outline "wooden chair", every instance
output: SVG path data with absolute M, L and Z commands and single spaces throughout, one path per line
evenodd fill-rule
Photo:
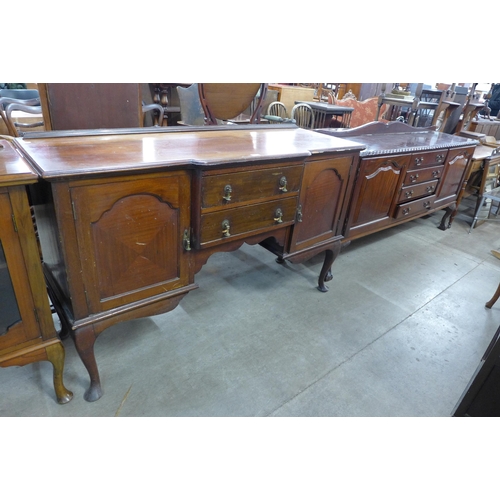
M 142 101 L 141 85 L 136 83 L 117 84 L 109 83 L 43 83 L 38 85 L 46 130 L 68 130 L 118 128 L 129 128 L 144 127 L 145 113 L 156 110 L 157 114 L 155 121 L 159 124 L 163 123 L 164 108 L 159 104 L 152 104 L 144 105 Z
M 484 306 L 490 309 L 496 302 L 500 296 L 500 283 L 496 291 L 491 299 Z
M 291 118 L 294 119 L 298 127 L 312 129 L 314 128 L 314 113 L 312 107 L 305 103 L 299 103 L 294 106 L 291 111 Z
M 244 121 L 252 124 L 259 123 L 263 104 L 267 91 L 267 84 L 263 83 L 199 83 L 198 86 L 200 99 L 205 115 L 205 123 L 208 125 L 216 125 L 235 118 L 242 114 L 244 111 L 249 110 L 250 114 L 249 119 Z
M 16 137 L 22 136 L 25 129 L 29 129 L 43 127 L 44 123 L 42 117 L 42 112 L 39 98 L 25 99 L 19 99 L 8 97 L 0 97 L 0 116 L 6 127 L 9 136 L 10 135 Z M 39 119 L 30 120 L 28 121 L 18 122 L 13 115 L 13 111 L 21 111 L 21 112 L 35 115 L 39 115 Z
M 198 84 L 196 82 L 187 88 L 179 86 L 178 85 L 177 90 L 180 106 L 181 121 L 177 123 L 180 125 L 193 126 L 203 126 L 205 123 L 205 116 L 199 96 Z

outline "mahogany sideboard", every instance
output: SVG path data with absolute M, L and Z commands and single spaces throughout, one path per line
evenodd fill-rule
M 445 213 L 438 228 L 444 230 L 450 227 L 457 209 L 457 199 L 465 188 L 466 175 L 470 160 L 478 142 L 467 138 L 437 132 L 432 128 L 415 128 L 400 122 L 373 122 L 353 129 L 324 129 L 318 130 L 321 134 L 349 139 L 363 144 L 366 148 L 360 152 L 356 173 L 355 185 L 344 230 L 345 243 L 377 231 L 444 209 Z
M 40 180 L 31 190 L 43 260 L 43 268 L 52 301 L 61 319 L 63 330 L 72 336 L 78 353 L 90 376 L 90 385 L 84 396 L 88 402 L 100 399 L 102 391 L 94 350 L 96 337 L 110 326 L 124 320 L 163 313 L 174 309 L 186 294 L 197 287 L 193 278 L 213 252 L 236 250 L 244 243 L 260 244 L 278 256 L 278 261 L 300 262 L 324 251 L 325 259 L 319 278 L 318 289 L 326 291 L 325 281 L 332 277 L 327 273 L 340 250 L 348 204 L 353 188 L 354 174 L 363 145 L 292 126 L 236 126 L 76 131 L 29 134 L 14 140 L 18 151 L 39 175 Z
M 53 365 L 53 382 L 58 402 L 62 404 L 71 401 L 73 394 L 64 387 L 63 378 L 65 351 L 55 329 L 43 274 L 41 260 L 27 195 L 26 186 L 37 182 L 38 177 L 13 147 L 9 139 L 0 137 L 0 367 L 7 367 L 17 365 L 22 366 L 33 362 L 48 361 Z

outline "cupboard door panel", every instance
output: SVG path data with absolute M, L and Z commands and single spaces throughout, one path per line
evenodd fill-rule
M 452 199 L 457 197 L 463 185 L 466 167 L 474 149 L 468 148 L 458 148 L 456 149 L 450 149 L 446 162 L 444 174 L 439 186 L 436 203 L 449 197 L 452 201 Z
M 345 157 L 306 162 L 299 202 L 301 220 L 294 225 L 291 248 L 291 252 L 298 251 L 336 236 L 342 234 L 344 203 L 349 183 L 349 175 L 353 157 L 345 155 Z
M 95 313 L 165 292 L 189 284 L 189 264 L 182 243 L 183 233 L 189 226 L 190 199 L 189 194 L 189 176 L 185 172 L 174 175 L 137 180 L 129 179 L 95 185 L 76 186 L 71 188 L 71 196 L 74 207 L 77 238 L 82 265 L 82 274 L 89 308 Z
M 353 211 L 351 215 L 350 222 L 351 229 L 358 226 L 388 218 L 393 204 L 394 197 L 398 192 L 398 187 L 401 182 L 401 174 L 408 160 L 403 156 L 401 157 L 391 157 L 368 160 L 361 161 Z

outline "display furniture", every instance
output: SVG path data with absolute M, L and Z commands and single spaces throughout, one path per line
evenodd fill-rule
M 68 403 L 72 398 L 72 393 L 64 387 L 63 378 L 65 351 L 55 329 L 44 279 L 38 246 L 26 190 L 26 186 L 37 182 L 37 176 L 19 155 L 9 140 L 0 137 L 0 338 L 0 367 L 20 366 L 39 361 L 49 361 L 53 366 L 53 383 L 58 403 Z
M 214 252 L 237 250 L 243 243 L 261 245 L 276 255 L 278 262 L 298 263 L 323 252 L 325 256 L 318 280 L 318 289 L 325 291 L 331 265 L 340 251 L 348 202 L 351 196 L 355 171 L 362 145 L 293 126 L 270 125 L 209 127 L 165 127 L 154 132 L 137 129 L 118 131 L 83 131 L 32 134 L 16 140 L 16 147 L 38 173 L 41 179 L 33 188 L 34 207 L 44 262 L 44 271 L 53 303 L 61 318 L 64 330 L 72 336 L 78 353 L 89 374 L 90 385 L 84 396 L 88 402 L 101 398 L 102 390 L 94 349 L 95 339 L 111 325 L 130 319 L 164 313 L 173 309 L 188 292 L 197 288 L 193 278 Z

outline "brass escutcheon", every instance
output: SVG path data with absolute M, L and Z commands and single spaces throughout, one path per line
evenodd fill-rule
M 275 213 L 275 216 L 274 221 L 279 224 L 283 222 L 282 218 L 283 214 L 282 210 L 279 208 L 278 208 Z
M 226 218 L 222 223 L 222 233 L 223 237 L 227 237 L 231 236 L 230 233 L 230 224 L 228 220 Z
M 296 218 L 297 222 L 301 222 L 303 221 L 302 217 L 303 217 L 302 211 L 302 207 L 299 203 L 299 205 L 297 209 L 297 213 Z

